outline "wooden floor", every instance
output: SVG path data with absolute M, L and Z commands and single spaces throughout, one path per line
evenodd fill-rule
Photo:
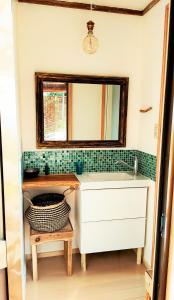
M 28 262 L 27 273 L 27 300 L 76 300 L 145 300 L 145 293 L 144 274 L 145 270 L 143 265 L 136 265 L 136 254 L 131 250 L 129 251 L 121 251 L 96 254 L 91 254 L 87 256 L 87 271 L 85 272 L 81 271 L 80 264 L 80 255 L 78 254 L 73 255 L 73 273 L 72 277 L 66 276 L 65 266 L 63 256 L 46 258 L 42 258 L 38 260 L 39 278 L 37 282 L 32 282 L 31 271 L 31 264 Z

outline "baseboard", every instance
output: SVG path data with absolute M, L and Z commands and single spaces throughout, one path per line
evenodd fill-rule
M 49 257 L 62 256 L 64 255 L 64 250 L 59 250 L 57 251 L 53 251 L 47 252 L 37 253 L 37 257 L 40 258 L 45 258 Z M 151 267 L 147 262 L 143 256 L 143 263 L 146 269 L 151 269 Z M 80 253 L 78 248 L 74 248 L 73 250 L 73 254 L 75 254 Z M 26 259 L 27 260 L 31 260 L 31 254 L 27 254 L 25 255 Z M 137 249 L 132 249 L 135 254 L 137 251 Z
M 47 252 L 37 253 L 37 257 L 40 258 L 45 258 L 49 257 L 62 256 L 64 255 L 64 250 L 59 250 L 57 251 L 53 251 Z M 73 249 L 73 254 L 75 254 L 79 253 L 79 249 L 78 248 L 74 248 L 76 249 Z M 26 259 L 27 260 L 31 260 L 31 254 L 27 254 L 25 255 Z

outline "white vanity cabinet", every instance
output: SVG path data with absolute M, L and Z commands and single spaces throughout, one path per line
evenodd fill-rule
M 146 215 L 147 191 L 147 186 L 139 187 L 114 188 L 94 189 L 79 189 L 77 192 L 77 214 L 78 236 L 78 243 L 80 252 L 82 255 L 82 265 L 85 270 L 85 254 L 90 253 L 137 248 L 138 249 L 137 263 L 141 263 L 141 251 L 144 246 L 145 237 Z

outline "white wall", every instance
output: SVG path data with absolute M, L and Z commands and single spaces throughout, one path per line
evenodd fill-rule
M 82 41 L 86 34 L 86 23 L 91 17 L 91 13 L 86 11 L 67 9 L 41 5 L 36 5 L 21 3 L 17 3 L 18 14 L 17 15 L 17 35 L 18 53 L 21 111 L 22 145 L 23 150 L 36 150 L 35 105 L 35 95 L 34 72 L 39 71 L 63 73 L 101 75 L 126 76 L 130 78 L 129 95 L 128 123 L 127 144 L 127 148 L 136 148 L 137 144 L 138 126 L 138 112 L 140 97 L 141 47 L 142 17 L 124 15 L 93 12 L 92 19 L 96 23 L 95 30 L 95 34 L 99 40 L 100 46 L 96 54 L 90 55 L 83 52 Z
M 20 300 L 25 299 L 25 288 L 24 257 L 23 234 L 23 209 L 21 183 L 21 155 L 18 110 L 18 99 L 16 94 L 17 88 L 16 89 L 15 56 L 15 51 L 13 25 L 13 15 L 12 0 L 8 0 L 4 1 L 1 1 L 0 8 L 0 35 L 1 39 L 0 44 L 0 108 L 2 132 L 3 171 L 4 179 L 5 216 L 6 229 L 7 251 L 8 276 L 9 288 L 9 299 Z
M 74 83 L 76 84 L 72 84 L 72 140 L 101 140 L 101 118 L 102 96 L 102 85 L 93 84 L 80 84 Z
M 141 75 L 142 80 L 141 85 L 142 91 L 142 95 L 139 107 L 145 107 L 152 106 L 152 111 L 145 113 L 139 113 L 138 128 L 139 126 L 138 141 L 138 150 L 146 152 L 155 155 L 157 154 L 157 136 L 155 136 L 155 127 L 158 123 L 159 115 L 160 93 L 162 64 L 163 46 L 164 22 L 165 6 L 167 1 L 159 1 L 159 3 L 143 17 L 143 24 L 142 31 L 143 29 L 142 42 L 142 64 Z M 147 265 L 151 266 L 152 245 L 153 237 L 153 230 L 154 208 L 155 187 L 155 183 L 151 181 L 148 198 L 147 213 L 146 242 L 144 253 L 144 259 Z
M 163 45 L 164 23 L 164 19 L 165 7 L 166 1 L 161 1 L 143 17 L 142 40 L 142 62 L 141 73 L 142 79 L 141 86 L 142 92 L 139 107 L 147 107 L 152 106 L 152 111 L 145 113 L 139 113 L 139 118 L 138 125 L 139 129 L 138 140 L 138 150 L 140 150 L 151 154 L 156 155 L 157 151 L 157 139 L 155 136 L 155 125 L 158 124 L 159 113 L 160 95 L 161 79 L 162 61 Z
M 104 123 L 104 139 L 109 140 L 111 140 L 112 122 L 112 108 L 113 102 L 112 104 L 113 96 L 113 90 L 112 85 L 108 85 L 106 88 L 105 93 L 105 103 L 104 116 L 105 114 Z

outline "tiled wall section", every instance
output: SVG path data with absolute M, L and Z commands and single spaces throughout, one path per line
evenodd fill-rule
M 135 155 L 138 157 L 139 167 L 138 171 L 143 175 L 148 177 L 154 181 L 155 181 L 156 177 L 156 164 L 157 160 L 156 156 L 140 151 L 136 151 L 135 149 Z
M 47 162 L 50 168 L 50 173 L 54 174 L 57 173 L 68 173 L 75 172 L 75 162 L 79 160 L 84 162 L 84 172 L 124 171 L 130 171 L 129 167 L 122 164 L 116 164 L 116 161 L 122 160 L 133 166 L 134 155 L 137 155 L 139 162 L 139 172 L 155 181 L 156 171 L 156 157 L 152 155 L 140 151 L 134 150 L 58 150 L 54 151 L 41 151 L 23 152 L 23 168 L 33 167 L 37 167 L 40 169 L 40 173 L 43 174 L 45 165 Z

